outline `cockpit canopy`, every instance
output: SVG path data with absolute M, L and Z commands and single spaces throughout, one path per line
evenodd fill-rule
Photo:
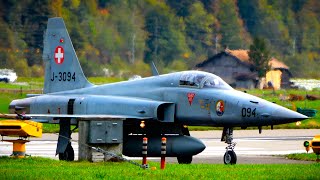
M 224 81 L 219 77 L 213 74 L 208 73 L 199 71 L 186 71 L 185 73 L 184 71 L 180 77 L 180 80 L 179 85 L 182 86 L 186 86 L 196 88 L 211 88 L 228 89 L 232 89 L 232 87 L 230 86 Z

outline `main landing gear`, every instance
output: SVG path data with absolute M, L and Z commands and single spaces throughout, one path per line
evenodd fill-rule
M 222 136 L 221 141 L 225 141 L 228 145 L 226 148 L 226 152 L 223 159 L 224 160 L 224 164 L 232 164 L 230 165 L 236 164 L 237 160 L 237 157 L 235 151 L 234 153 L 234 149 L 237 143 L 233 142 L 233 128 L 226 128 L 226 126 L 223 130 L 223 132 Z
M 66 149 L 63 153 L 59 153 L 59 160 L 72 161 L 74 160 L 74 153 L 73 149 L 71 145 L 71 143 L 69 143 Z
M 178 163 L 181 164 L 191 164 L 193 157 L 191 156 L 178 156 L 177 159 Z
M 57 145 L 56 154 L 59 154 L 59 160 L 74 161 L 74 150 L 72 146 L 70 141 L 72 132 L 70 129 L 70 119 L 60 119 L 59 126 L 60 124 L 60 128 L 58 141 Z M 77 127 L 76 125 L 76 127 L 75 130 Z
M 71 147 L 71 143 L 68 143 L 66 150 L 62 153 L 59 153 L 59 160 L 72 161 L 74 161 L 74 151 L 72 145 Z

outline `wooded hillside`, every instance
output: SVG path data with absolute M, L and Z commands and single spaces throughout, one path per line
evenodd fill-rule
M 149 62 L 154 61 L 159 66 L 162 73 L 171 71 L 191 69 L 196 64 L 221 51 L 226 47 L 230 49 L 249 49 L 255 36 L 266 40 L 271 55 L 285 62 L 290 68 L 295 77 L 320 77 L 319 69 L 320 59 L 320 0 L 289 0 L 285 1 L 273 0 L 146 0 L 28 0 L 21 1 L 12 0 L 1 0 L 0 5 L 0 68 L 14 68 L 20 76 L 43 76 L 42 52 L 43 44 L 43 36 L 48 18 L 57 16 L 63 17 L 86 75 L 91 76 L 100 76 L 105 74 L 107 69 L 115 75 L 127 76 L 133 74 L 150 75 Z

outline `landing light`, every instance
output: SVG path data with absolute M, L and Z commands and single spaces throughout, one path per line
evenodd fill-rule
M 145 121 L 141 121 L 140 126 L 142 128 L 146 127 L 145 126 Z
M 301 121 L 297 121 L 296 124 L 296 126 L 300 126 L 301 125 Z

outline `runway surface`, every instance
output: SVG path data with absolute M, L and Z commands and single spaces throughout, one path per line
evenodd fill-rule
M 264 130 L 260 135 L 257 130 L 234 130 L 234 140 L 237 144 L 235 149 L 238 159 L 238 164 L 277 164 L 300 163 L 311 163 L 311 162 L 290 160 L 275 155 L 282 155 L 294 153 L 301 153 L 306 152 L 302 144 L 306 140 L 311 140 L 315 134 L 320 134 L 320 130 L 316 129 L 309 130 Z M 190 135 L 202 140 L 206 146 L 206 149 L 201 153 L 193 157 L 193 163 L 208 163 L 221 164 L 223 163 L 222 159 L 225 152 L 226 143 L 220 141 L 222 131 L 193 131 Z M 58 134 L 43 134 L 43 138 L 31 138 L 31 142 L 27 143 L 26 148 L 26 153 L 32 156 L 39 156 L 57 159 L 59 158 L 55 154 L 56 145 L 58 137 Z M 12 152 L 12 143 L 2 141 L 0 144 L 0 156 L 9 156 Z M 74 133 L 72 136 L 73 140 L 72 145 L 75 151 L 75 159 L 78 159 L 78 134 Z M 167 158 L 167 162 L 177 163 L 176 158 Z M 158 161 L 158 158 L 150 158 L 150 160 Z M 130 158 L 133 159 L 141 159 L 139 158 Z

